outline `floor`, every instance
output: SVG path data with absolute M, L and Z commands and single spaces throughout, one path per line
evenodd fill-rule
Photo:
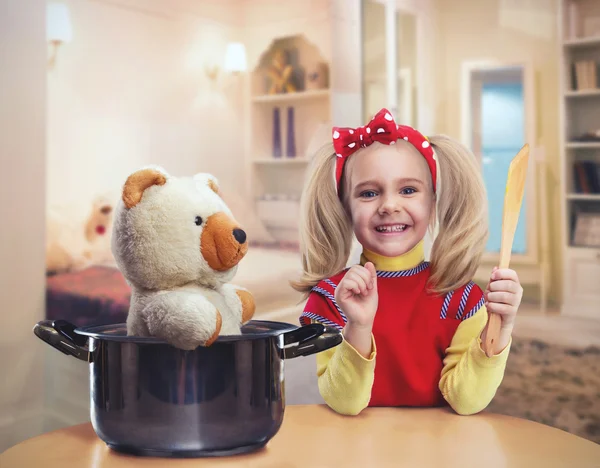
M 523 304 L 518 314 L 514 332 L 515 336 L 532 339 L 536 338 L 542 341 L 563 346 L 576 347 L 600 346 L 600 320 L 591 319 L 565 315 L 560 315 L 557 309 L 549 309 L 546 316 L 541 316 L 539 310 L 535 304 Z

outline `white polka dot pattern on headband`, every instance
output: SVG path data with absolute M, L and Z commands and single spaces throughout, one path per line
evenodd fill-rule
M 375 142 L 391 145 L 395 145 L 398 141 L 403 140 L 413 145 L 426 159 L 435 185 L 437 174 L 436 165 L 438 159 L 433 150 L 433 146 L 427 137 L 410 126 L 396 124 L 391 113 L 384 107 L 373 117 L 368 125 L 351 129 L 335 127 L 333 129 L 333 136 L 334 152 L 339 158 L 336 164 L 336 180 L 338 184 L 340 179 L 345 159 L 354 153 L 357 149 L 368 146 Z

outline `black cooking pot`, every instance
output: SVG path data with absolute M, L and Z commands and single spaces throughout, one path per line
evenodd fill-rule
M 213 345 L 189 351 L 181 350 L 154 338 L 127 336 L 125 324 L 80 328 L 62 320 L 40 322 L 34 328 L 34 334 L 65 354 L 70 354 L 90 364 L 91 420 L 96 434 L 113 449 L 131 454 L 170 457 L 194 457 L 232 455 L 252 451 L 264 446 L 279 430 L 285 410 L 284 359 L 313 354 L 338 345 L 343 340 L 340 332 L 317 323 L 299 328 L 287 323 L 254 320 L 243 326 L 241 335 L 219 337 Z

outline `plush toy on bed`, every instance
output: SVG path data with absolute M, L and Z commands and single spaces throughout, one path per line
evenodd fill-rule
M 198 174 L 193 177 L 173 177 L 160 168 L 151 167 L 139 170 L 130 175 L 124 184 L 121 198 L 115 212 L 112 240 L 112 250 L 118 266 L 132 289 L 131 303 L 127 320 L 128 335 L 158 337 L 179 348 L 189 350 L 201 346 L 209 346 L 221 335 L 239 334 L 241 325 L 253 316 L 255 307 L 252 295 L 243 288 L 229 284 L 248 248 L 246 234 L 238 224 L 219 194 L 217 181 L 211 174 Z
M 110 248 L 110 230 L 112 226 L 112 216 L 113 204 L 110 199 L 104 196 L 97 196 L 92 203 L 91 210 L 86 209 L 85 216 L 79 213 L 84 207 L 77 204 L 73 206 L 53 206 L 48 209 L 46 219 L 46 271 L 56 273 L 82 270 L 93 265 L 104 265 L 114 263 Z

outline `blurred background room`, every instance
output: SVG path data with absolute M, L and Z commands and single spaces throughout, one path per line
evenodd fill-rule
M 490 237 L 476 280 L 484 285 L 498 259 L 504 190 L 509 162 L 526 142 L 531 148 L 527 187 L 510 265 L 518 272 L 525 291 L 504 382 L 488 410 L 542 422 L 600 443 L 600 32 L 600 0 L 230 0 L 14 0 L 0 3 L 0 90 L 0 152 L 7 177 L 3 177 L 0 222 L 0 296 L 4 325 L 0 334 L 0 451 L 37 434 L 89 420 L 89 385 L 86 365 L 52 350 L 33 335 L 32 326 L 42 319 L 66 319 L 79 326 L 125 322 L 130 292 L 109 251 L 113 211 L 126 177 L 140 167 L 155 163 L 178 177 L 208 171 L 219 179 L 224 199 L 248 235 L 250 247 L 233 282 L 250 290 L 258 303 L 255 318 L 297 323 L 305 299 L 288 284 L 299 273 L 298 230 L 299 202 L 305 174 L 315 150 L 330 139 L 332 125 L 358 127 L 382 107 L 388 107 L 398 122 L 414 126 L 426 135 L 444 133 L 466 143 L 478 158 L 488 192 Z M 286 362 L 286 404 L 319 403 L 314 356 Z

